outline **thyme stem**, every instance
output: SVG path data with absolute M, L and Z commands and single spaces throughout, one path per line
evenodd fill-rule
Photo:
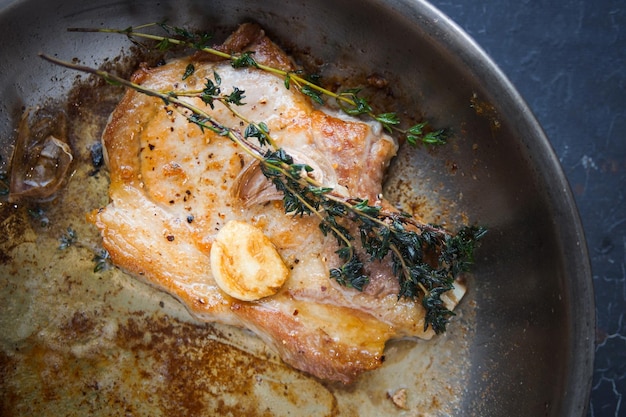
M 322 104 L 321 96 L 326 96 L 335 99 L 342 110 L 348 114 L 354 116 L 365 115 L 381 124 L 390 133 L 394 131 L 405 136 L 408 143 L 414 145 L 421 143 L 433 145 L 441 145 L 446 143 L 448 134 L 446 128 L 433 131 L 429 130 L 427 122 L 419 123 L 406 129 L 398 127 L 400 121 L 396 113 L 386 113 L 376 114 L 366 100 L 358 95 L 359 89 L 353 89 L 337 93 L 321 86 L 313 82 L 293 71 L 287 71 L 257 62 L 246 52 L 238 54 L 227 53 L 192 41 L 192 34 L 184 30 L 166 25 L 162 23 L 149 23 L 124 29 L 104 28 L 69 28 L 68 31 L 75 32 L 89 32 L 119 34 L 127 36 L 129 39 L 138 38 L 156 41 L 168 45 L 175 45 L 189 47 L 230 61 L 234 65 L 245 67 L 252 66 L 280 77 L 284 80 L 287 87 L 293 83 L 303 93 L 311 97 L 315 102 Z M 180 39 L 169 36 L 157 35 L 140 31 L 157 26 L 167 31 L 172 30 L 184 38 Z

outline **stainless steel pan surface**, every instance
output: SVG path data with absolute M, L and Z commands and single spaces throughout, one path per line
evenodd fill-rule
M 47 202 L 13 204 L 0 199 L 0 414 L 7 416 L 82 415 L 292 415 L 349 416 L 378 415 L 431 416 L 584 416 L 591 382 L 595 322 L 590 269 L 582 229 L 569 187 L 546 137 L 520 95 L 476 44 L 446 17 L 422 0 L 302 0 L 230 1 L 208 0 L 156 1 L 0 0 L 0 96 L 0 172 L 7 172 L 21 117 L 26 109 L 61 110 L 67 117 L 69 142 L 75 156 L 59 198 Z M 124 36 L 67 32 L 67 27 L 124 27 L 165 20 L 176 25 L 212 31 L 218 40 L 242 22 L 258 22 L 276 42 L 300 59 L 313 61 L 327 74 L 377 74 L 385 77 L 407 112 L 418 112 L 435 125 L 452 129 L 452 142 L 443 147 L 404 148 L 391 167 L 384 191 L 397 204 L 420 208 L 427 219 L 452 223 L 464 218 L 489 228 L 468 281 L 468 291 L 446 333 L 429 341 L 398 340 L 388 344 L 385 364 L 348 387 L 322 382 L 285 366 L 262 342 L 248 332 L 222 325 L 211 325 L 194 320 L 175 299 L 139 282 L 115 268 L 98 268 L 99 233 L 85 221 L 85 213 L 107 203 L 107 167 L 95 167 L 90 154 L 121 91 L 42 60 L 40 52 L 94 67 L 134 65 L 133 46 Z

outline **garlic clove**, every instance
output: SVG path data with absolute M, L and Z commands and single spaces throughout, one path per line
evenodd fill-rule
M 222 291 L 234 298 L 245 301 L 252 301 L 273 295 L 278 292 L 287 279 L 289 272 L 277 250 L 267 236 L 258 228 L 246 222 L 232 220 L 219 230 L 211 249 L 210 256 L 211 271 L 217 284 Z
M 259 160 L 254 160 L 243 168 L 236 179 L 233 188 L 233 195 L 240 199 L 244 204 L 247 207 L 272 201 L 278 201 L 283 199 L 283 194 L 266 178 L 261 169 Z M 304 173 L 321 186 L 332 188 L 335 194 L 347 197 L 348 193 L 346 189 L 338 183 L 336 173 L 329 161 L 322 155 L 314 149 L 293 150 L 285 147 L 285 152 L 293 158 L 294 164 L 300 164 L 307 165 L 312 168 L 312 171 Z

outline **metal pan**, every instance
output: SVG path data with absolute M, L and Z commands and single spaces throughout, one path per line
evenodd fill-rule
M 192 0 L 162 1 L 4 0 L 0 2 L 1 59 L 0 64 L 0 170 L 6 171 L 21 114 L 25 108 L 63 108 L 70 122 L 70 141 L 75 153 L 73 169 L 61 197 L 51 202 L 0 205 L 0 415 L 342 415 L 584 416 L 587 403 L 593 363 L 594 313 L 590 270 L 582 229 L 570 190 L 548 141 L 522 98 L 478 46 L 454 24 L 426 2 L 415 0 L 228 1 Z M 195 322 L 174 299 L 141 284 L 113 268 L 94 271 L 99 236 L 84 221 L 84 213 L 106 203 L 106 170 L 91 166 L 89 146 L 97 141 L 102 121 L 114 104 L 114 95 L 100 95 L 97 85 L 76 92 L 77 74 L 38 59 L 40 51 L 96 67 L 115 56 L 130 60 L 130 44 L 123 36 L 68 33 L 67 27 L 124 27 L 165 19 L 177 25 L 216 31 L 218 37 L 245 20 L 259 22 L 277 42 L 304 58 L 320 63 L 329 74 L 357 68 L 359 73 L 383 75 L 408 111 L 421 113 L 435 125 L 450 127 L 455 134 L 449 147 L 406 149 L 390 169 L 385 191 L 396 203 L 422 208 L 427 219 L 453 223 L 463 216 L 489 228 L 468 283 L 469 291 L 447 333 L 428 342 L 400 341 L 389 343 L 384 366 L 347 387 L 324 383 L 286 367 L 258 339 L 238 329 Z M 406 393 L 406 402 L 398 403 L 393 396 Z

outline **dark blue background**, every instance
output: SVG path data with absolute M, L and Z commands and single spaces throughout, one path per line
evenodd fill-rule
M 585 230 L 592 265 L 597 315 L 596 350 L 595 369 L 588 415 L 593 417 L 626 416 L 626 122 L 626 1 L 612 0 L 484 0 L 473 2 L 430 0 L 433 4 L 450 17 L 477 41 L 509 78 L 528 103 L 546 132 L 558 156 L 575 196 Z

